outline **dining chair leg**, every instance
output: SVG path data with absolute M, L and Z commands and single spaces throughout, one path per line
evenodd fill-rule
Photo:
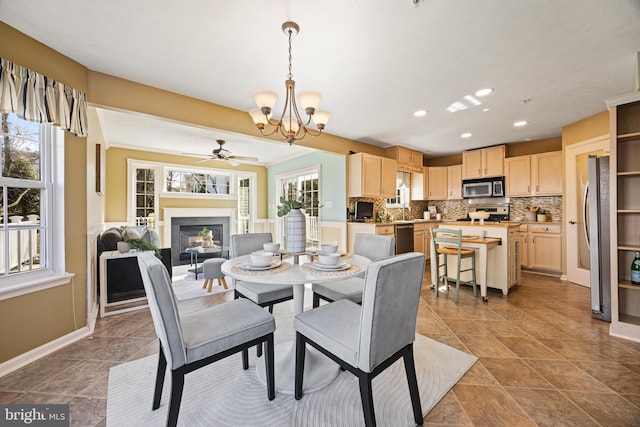
M 242 355 L 242 364 L 243 370 L 248 370 L 248 348 L 247 350 L 246 348 L 241 351 Z
M 152 409 L 154 410 L 159 408 L 162 395 L 162 391 L 163 387 L 166 370 L 167 362 L 163 351 L 162 344 L 160 344 L 158 365 L 157 368 L 156 379 Z
M 275 397 L 275 379 L 274 356 L 274 337 L 273 333 L 268 335 L 266 342 L 265 368 L 268 396 L 268 400 L 272 401 Z
M 263 352 L 262 343 L 260 343 L 256 345 L 256 354 L 258 358 L 262 356 Z
M 304 337 L 298 332 L 296 332 L 295 345 L 295 367 L 294 390 L 294 396 L 296 400 L 300 400 L 302 396 L 303 384 L 303 380 L 305 359 L 305 355 L 306 349 Z
M 376 426 L 375 414 L 374 411 L 372 391 L 372 379 L 370 375 L 364 372 L 360 371 L 358 373 L 359 381 L 359 385 L 364 416 L 366 426 L 370 427 Z
M 476 264 L 475 251 L 472 256 L 472 275 L 473 285 L 474 297 L 477 298 L 477 293 L 476 268 Z
M 418 426 L 423 424 L 423 419 L 420 399 L 413 353 L 413 344 L 409 344 L 403 353 L 403 358 L 410 395 L 414 417 L 414 420 Z
M 312 307 L 314 308 L 318 308 L 320 304 L 320 300 L 319 296 L 315 293 L 313 293 L 313 300 Z
M 456 287 L 456 291 L 455 302 L 457 305 L 459 298 L 460 283 L 461 267 L 461 263 L 462 259 L 460 255 L 457 258 L 457 266 Z
M 184 385 L 184 366 L 182 366 L 172 371 L 172 387 L 169 406 L 169 412 L 167 422 L 167 427 L 175 427 L 177 424 L 178 417 Z

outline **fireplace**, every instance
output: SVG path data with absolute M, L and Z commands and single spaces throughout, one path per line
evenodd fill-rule
M 198 260 L 217 257 L 228 257 L 228 251 L 230 228 L 229 224 L 230 222 L 229 217 L 179 217 L 171 219 L 171 244 L 173 265 L 189 264 L 192 254 L 188 251 L 198 250 Z M 201 233 L 205 227 L 213 232 L 210 239 L 202 236 Z

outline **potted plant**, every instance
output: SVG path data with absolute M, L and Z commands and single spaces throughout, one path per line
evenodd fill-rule
M 538 209 L 537 214 L 537 222 L 547 222 L 547 211 L 543 209 Z
M 160 249 L 158 248 L 147 240 L 139 238 L 133 238 L 124 240 L 129 244 L 131 249 L 136 249 L 144 251 L 147 250 L 152 250 L 157 258 L 161 259 Z

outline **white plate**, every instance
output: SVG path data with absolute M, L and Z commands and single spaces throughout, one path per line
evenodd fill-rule
M 252 265 L 248 263 L 245 263 L 240 266 L 240 268 L 247 270 L 259 271 L 260 270 L 266 270 L 278 267 L 281 263 L 281 261 L 279 260 L 274 260 L 268 265 L 264 266 L 260 266 Z
M 321 264 L 317 262 L 313 262 L 311 263 L 311 267 L 318 270 L 329 271 L 338 271 L 345 270 L 349 268 L 350 268 L 350 264 L 345 261 L 343 261 L 335 265 L 327 265 Z

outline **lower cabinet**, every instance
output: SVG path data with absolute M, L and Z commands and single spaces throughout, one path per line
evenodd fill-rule
M 541 223 L 539 224 L 525 224 L 521 225 L 520 229 L 522 245 L 521 258 L 521 266 L 529 269 L 540 270 L 547 272 L 560 274 L 562 267 L 562 258 L 561 235 L 562 229 L 560 224 L 549 224 Z

